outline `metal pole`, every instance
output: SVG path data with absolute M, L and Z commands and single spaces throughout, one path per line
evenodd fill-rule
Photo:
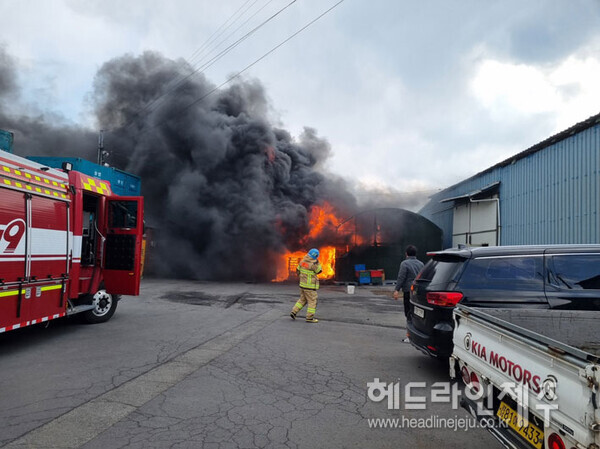
M 99 165 L 103 165 L 103 158 L 104 160 L 103 153 L 104 145 L 103 138 L 104 130 L 100 130 L 98 141 L 98 145 L 97 162 Z

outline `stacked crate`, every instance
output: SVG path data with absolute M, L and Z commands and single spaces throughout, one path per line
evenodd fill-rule
M 370 270 L 370 274 L 371 282 L 374 285 L 383 285 L 383 283 L 385 279 L 385 274 L 383 269 L 379 269 L 375 270 Z
M 358 281 L 359 285 L 383 285 L 385 278 L 385 273 L 383 268 L 375 269 L 366 269 L 366 264 L 354 264 L 355 272 L 355 276 Z
M 355 266 L 354 264 L 355 276 L 358 280 L 359 276 L 360 278 L 359 273 L 362 271 L 366 270 L 366 265 L 364 264 L 356 264 Z
M 370 270 L 360 270 L 359 273 L 358 280 L 359 278 L 359 284 L 363 284 L 362 285 L 371 283 L 371 274 Z

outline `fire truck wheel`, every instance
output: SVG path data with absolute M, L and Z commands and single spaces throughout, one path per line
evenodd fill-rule
M 108 293 L 104 290 L 99 290 L 94 294 L 92 302 L 94 309 L 88 311 L 83 314 L 84 320 L 91 324 L 106 322 L 113 316 L 116 310 L 119 296 Z

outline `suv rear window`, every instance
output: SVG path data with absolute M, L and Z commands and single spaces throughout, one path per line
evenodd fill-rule
M 460 282 L 460 288 L 481 289 L 520 290 L 532 290 L 543 291 L 544 286 L 543 269 L 543 257 L 512 257 L 501 257 L 479 258 L 471 259 L 466 267 Z
M 457 276 L 464 263 L 464 259 L 451 258 L 442 260 L 434 259 L 429 261 L 418 275 L 416 280 L 428 282 L 432 284 L 438 284 L 447 283 L 454 280 Z

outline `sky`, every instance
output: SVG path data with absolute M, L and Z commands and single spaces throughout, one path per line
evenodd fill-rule
M 14 106 L 20 113 L 51 115 L 52 119 L 100 130 L 104 124 L 95 122 L 90 98 L 96 73 L 107 61 L 125 54 L 138 55 L 147 50 L 160 52 L 165 58 L 188 60 L 217 87 L 250 65 L 241 76 L 262 82 L 270 102 L 270 118 L 297 137 L 309 126 L 330 143 L 332 151 L 324 166 L 331 172 L 368 187 L 392 189 L 401 195 L 422 194 L 422 198 L 471 176 L 600 111 L 600 0 L 487 0 L 368 0 L 255 0 L 1 0 L 0 46 L 16 61 L 20 93 Z M 221 57 L 207 64 L 228 46 L 258 26 L 257 30 Z M 337 3 L 332 10 L 285 43 L 287 39 Z

